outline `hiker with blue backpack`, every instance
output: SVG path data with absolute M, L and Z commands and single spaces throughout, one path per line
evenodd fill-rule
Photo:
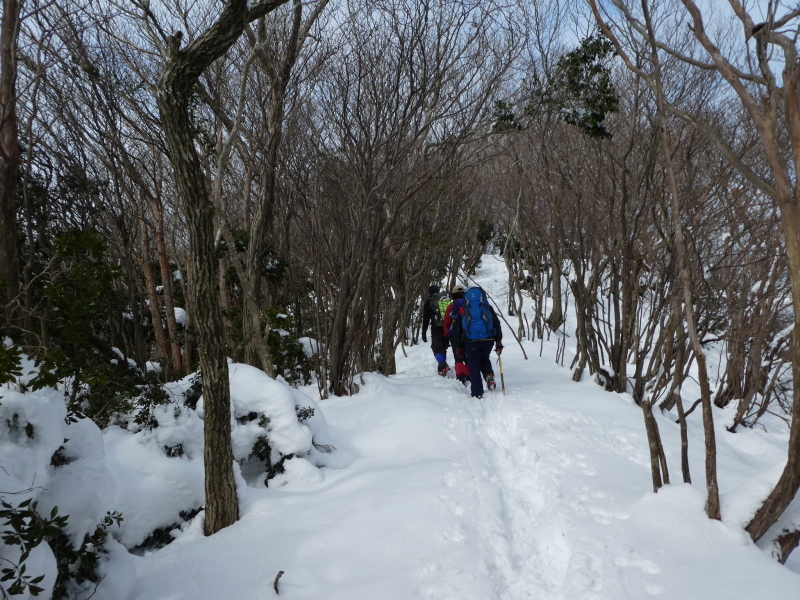
M 464 294 L 464 311 L 453 315 L 453 327 L 449 337 L 456 356 L 465 358 L 468 365 L 472 397 L 482 398 L 484 393 L 483 383 L 485 379 L 489 391 L 494 391 L 496 385 L 490 355 L 493 347 L 499 356 L 503 350 L 502 339 L 502 332 L 499 319 L 489 302 L 484 290 L 479 287 L 469 287 Z
M 440 376 L 446 377 L 450 370 L 446 357 L 449 342 L 444 333 L 444 317 L 445 311 L 450 302 L 448 293 L 440 293 L 440 286 L 432 283 L 429 287 L 429 297 L 426 301 L 423 308 L 423 315 L 422 338 L 423 342 L 427 342 L 427 332 L 430 325 L 431 337 L 431 347 L 438 364 L 437 369 Z

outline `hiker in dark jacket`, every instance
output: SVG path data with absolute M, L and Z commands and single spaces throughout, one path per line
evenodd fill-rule
M 447 294 L 441 294 L 439 285 L 431 284 L 429 288 L 429 297 L 426 301 L 423 308 L 423 317 L 422 336 L 423 342 L 427 342 L 427 331 L 430 325 L 431 335 L 431 347 L 438 364 L 438 374 L 446 377 L 450 369 L 446 359 L 448 341 L 444 334 L 442 313 L 449 301 Z
M 459 320 L 463 317 L 465 309 L 465 304 L 464 296 L 466 289 L 463 285 L 458 284 L 453 287 L 450 295 L 452 299 L 451 304 L 447 307 L 444 320 L 444 331 L 445 337 L 449 340 L 454 324 L 454 320 Z M 465 385 L 469 382 L 470 371 L 462 352 L 460 357 L 454 345 L 455 374 L 457 379 Z
M 449 340 L 453 346 L 455 355 L 465 359 L 469 368 L 472 397 L 482 398 L 484 393 L 483 380 L 491 392 L 496 388 L 493 369 L 490 358 L 491 351 L 494 346 L 498 356 L 502 351 L 502 332 L 499 319 L 494 310 L 488 302 L 485 292 L 480 287 L 470 287 L 465 294 L 465 308 L 463 316 L 455 319 Z

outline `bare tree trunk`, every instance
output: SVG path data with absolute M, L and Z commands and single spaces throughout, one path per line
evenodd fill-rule
M 695 320 L 691 282 L 680 214 L 680 204 L 678 198 L 678 189 L 673 166 L 667 131 L 660 63 L 647 0 L 641 0 L 646 22 L 654 72 L 654 79 L 657 104 L 657 114 L 671 197 L 672 220 L 678 258 L 678 266 L 683 292 L 683 300 L 688 332 L 691 344 L 697 363 L 701 394 L 705 440 L 705 465 L 708 499 L 707 510 L 709 518 L 718 520 L 721 518 L 716 463 L 716 448 L 710 388 L 704 351 L 700 342 Z
M 754 187 L 772 198 L 780 211 L 792 290 L 792 301 L 795 314 L 792 353 L 793 400 L 787 463 L 776 486 L 746 528 L 754 541 L 760 539 L 777 520 L 794 498 L 800 486 L 800 345 L 800 191 L 797 184 L 797 174 L 800 167 L 800 67 L 795 40 L 787 32 L 797 28 L 798 11 L 789 10 L 781 17 L 773 13 L 767 22 L 756 25 L 743 3 L 730 1 L 731 8 L 744 27 L 745 52 L 746 58 L 741 64 L 748 64 L 757 75 L 757 84 L 751 73 L 738 71 L 707 35 L 700 9 L 693 0 L 680 0 L 691 17 L 691 30 L 712 61 L 709 67 L 717 71 L 736 94 L 758 132 L 771 178 L 764 177 L 741 159 L 712 125 L 664 102 L 659 85 L 631 61 L 619 40 L 605 23 L 594 0 L 589 0 L 596 21 L 613 42 L 623 61 L 658 93 L 661 114 L 666 106 L 673 114 L 691 124 L 714 144 L 730 164 Z M 679 60 L 697 67 L 697 59 L 688 57 L 662 43 L 664 49 Z M 776 50 L 784 55 L 777 63 L 782 65 L 781 86 L 774 72 Z M 790 154 L 780 145 L 778 130 L 782 135 L 788 130 Z M 779 112 L 783 104 L 787 127 L 779 123 Z M 652 25 L 646 31 L 652 48 L 655 44 Z M 755 56 L 750 53 L 750 37 L 754 38 Z M 624 16 L 630 23 L 634 19 L 628 12 Z M 704 415 L 711 412 L 704 405 Z M 789 155 L 793 164 L 786 164 Z
M 136 362 L 144 372 L 146 369 L 146 355 L 140 307 L 138 300 L 136 286 L 136 281 L 132 273 L 133 269 L 130 260 L 126 260 L 126 272 L 128 280 L 128 298 L 131 308 L 131 312 L 134 334 L 134 357 Z
M 563 312 L 562 299 L 562 284 L 561 280 L 562 276 L 560 258 L 550 251 L 552 275 L 551 279 L 552 285 L 552 293 L 551 297 L 552 305 L 552 309 L 545 322 L 546 322 L 551 331 L 556 331 L 565 321 Z
M 0 285 L 5 286 L 5 295 L 2 300 L 5 307 L 5 316 L 9 321 L 13 320 L 16 310 L 12 304 L 19 292 L 19 252 L 17 240 L 17 184 L 19 179 L 20 153 L 16 107 L 17 49 L 20 21 L 20 5 L 18 0 L 4 0 L 2 24 L 0 26 Z
M 189 293 L 188 276 L 189 265 L 192 258 L 188 258 L 185 268 L 181 268 L 179 262 L 178 264 L 180 275 L 180 282 L 181 288 L 186 304 L 185 308 L 186 312 L 186 321 L 184 325 L 185 331 L 185 335 L 183 356 L 184 374 L 189 375 L 192 371 L 192 357 L 194 346 L 194 338 L 192 326 L 192 322 L 194 311 Z
M 787 532 L 778 537 L 776 541 L 778 545 L 780 553 L 779 560 L 784 565 L 792 551 L 800 545 L 800 530 L 792 530 L 794 531 Z
M 230 423 L 231 414 L 228 372 L 222 315 L 219 305 L 218 261 L 216 257 L 213 226 L 214 220 L 214 207 L 208 195 L 203 172 L 192 136 L 192 124 L 188 110 L 189 98 L 200 74 L 235 42 L 243 30 L 247 13 L 246 2 L 241 0 L 227 3 L 218 21 L 185 50 L 180 50 L 181 35 L 175 34 L 169 41 L 169 54 L 158 84 L 157 101 L 179 195 L 183 203 L 188 223 L 192 261 L 190 267 L 190 291 L 203 377 L 205 460 L 205 534 L 210 535 L 238 520 L 239 514 L 234 478 Z
M 787 206 L 782 206 L 782 220 L 784 229 L 786 249 L 793 288 L 794 324 L 791 355 L 792 362 L 793 395 L 792 408 L 793 417 L 791 422 L 787 462 L 776 486 L 746 528 L 754 541 L 760 539 L 783 513 L 794 498 L 800 488 L 800 196 L 800 191 L 796 191 L 793 203 Z M 796 135 L 800 139 L 800 120 L 798 118 Z
M 178 340 L 178 334 L 177 321 L 175 315 L 174 290 L 173 280 L 168 258 L 165 239 L 163 210 L 161 206 L 160 198 L 150 198 L 150 203 L 155 222 L 155 240 L 161 274 L 165 307 L 165 315 L 169 337 L 172 365 L 174 372 L 179 373 L 183 372 L 181 349 Z
M 618 364 L 615 368 L 618 381 L 618 391 L 623 393 L 628 391 L 628 378 L 627 374 L 629 354 L 632 344 L 636 343 L 634 334 L 637 297 L 634 293 L 634 283 L 638 278 L 638 272 L 631 255 L 631 249 L 626 226 L 624 229 L 624 237 L 622 237 L 623 251 L 622 269 L 620 281 L 621 287 L 621 316 L 620 331 L 621 335 L 618 360 Z M 623 221 L 627 218 L 623 215 Z
M 677 407 L 681 441 L 681 466 L 683 481 L 687 483 L 691 483 L 690 467 L 688 457 L 688 428 L 680 390 L 683 376 L 683 369 L 685 349 L 685 333 L 680 313 L 679 300 L 675 298 L 672 310 L 672 317 L 675 323 L 674 330 L 674 337 L 677 348 L 674 364 L 673 382 L 670 393 Z
M 141 235 L 142 251 L 141 264 L 145 279 L 146 291 L 153 328 L 156 346 L 156 354 L 167 376 L 171 373 L 170 356 L 167 337 L 163 327 L 159 304 L 159 300 L 156 288 L 155 276 L 151 262 L 149 249 L 150 245 L 146 222 L 141 218 Z
M 649 448 L 653 489 L 656 494 L 662 485 L 661 464 L 661 454 L 656 427 L 657 427 L 652 412 L 652 406 L 650 400 L 644 400 L 641 405 L 643 413 Z
M 268 341 L 270 326 L 268 318 L 265 333 L 261 334 L 263 291 L 264 248 L 268 233 L 274 219 L 274 208 L 276 197 L 276 179 L 279 149 L 281 145 L 286 93 L 292 69 L 295 63 L 302 43 L 300 36 L 302 21 L 302 2 L 295 2 L 291 34 L 287 44 L 286 56 L 280 65 L 275 70 L 263 52 L 259 55 L 272 73 L 274 80 L 270 95 L 267 122 L 269 137 L 264 164 L 261 173 L 261 192 L 256 206 L 250 231 L 248 250 L 247 273 L 251 287 L 251 302 L 245 301 L 243 323 L 245 339 L 249 339 L 247 356 L 252 360 L 258 358 L 261 368 L 271 376 L 275 375 L 273 360 L 269 350 Z
M 658 426 L 652 413 L 652 406 L 651 404 L 649 411 L 655 434 L 655 438 L 663 480 L 664 484 L 669 485 L 670 481 L 666 456 L 663 447 Z

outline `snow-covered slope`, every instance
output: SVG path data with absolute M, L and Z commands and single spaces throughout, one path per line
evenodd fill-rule
M 423 344 L 398 353 L 398 375 L 390 378 L 366 374 L 360 394 L 319 403 L 338 451 L 339 469 L 324 468 L 322 481 L 299 478 L 278 489 L 247 487 L 242 521 L 209 538 L 203 538 L 199 521 L 191 523 L 171 546 L 135 560 L 138 578 L 132 600 L 260 600 L 273 597 L 276 574 L 284 572 L 278 583 L 281 598 L 304 600 L 401 600 L 431 598 L 454 600 L 579 599 L 637 600 L 653 596 L 678 600 L 793 599 L 800 597 L 800 561 L 795 555 L 787 569 L 750 542 L 740 526 L 758 499 L 760 477 L 774 478 L 783 458 L 787 433 L 746 430 L 733 435 L 718 426 L 720 484 L 723 502 L 723 523 L 705 518 L 700 414 L 690 416 L 690 451 L 694 485 L 674 484 L 652 494 L 642 411 L 625 395 L 607 393 L 592 382 L 573 383 L 569 370 L 554 364 L 555 343 L 546 344 L 526 342 L 527 360 L 506 330 L 504 360 L 507 395 L 496 392 L 477 402 L 456 380 L 438 378 L 430 349 Z M 679 480 L 679 431 L 669 415 L 657 415 L 674 482 Z M 487 256 L 477 278 L 502 305 L 505 274 L 502 262 Z

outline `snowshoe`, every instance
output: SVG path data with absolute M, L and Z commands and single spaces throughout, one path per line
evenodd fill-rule
M 490 391 L 494 391 L 496 388 L 496 384 L 495 382 L 494 375 L 487 375 L 486 378 L 487 386 L 489 390 Z

